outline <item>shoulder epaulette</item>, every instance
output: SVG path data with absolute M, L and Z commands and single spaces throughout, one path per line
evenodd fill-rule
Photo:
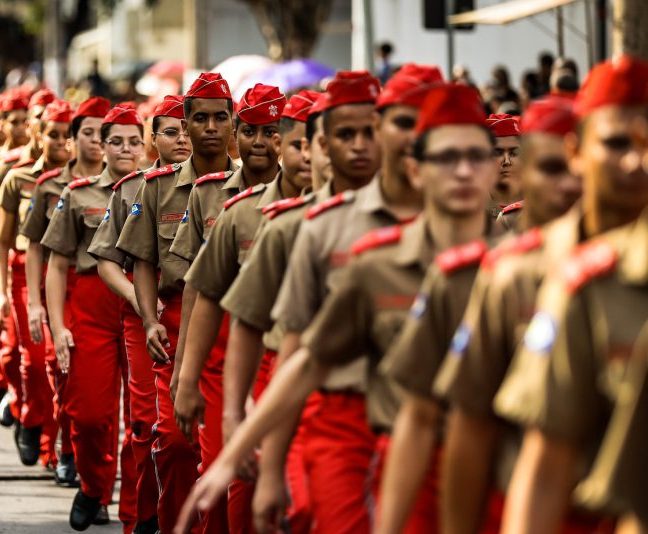
M 4 157 L 3 160 L 4 163 L 12 163 L 18 160 L 20 157 L 22 153 L 23 149 L 23 147 L 18 147 L 7 152 Z
M 270 205 L 276 204 L 274 209 L 265 212 L 269 219 L 273 219 L 279 215 L 291 210 L 305 205 L 309 203 L 313 200 L 314 196 L 312 193 L 308 195 L 302 196 L 289 199 L 285 199 L 276 203 Z
M 52 178 L 54 178 L 62 174 L 63 169 L 62 167 L 60 168 L 55 169 L 42 173 L 36 181 L 37 185 L 40 185 L 46 181 Z
M 569 292 L 573 294 L 587 283 L 595 278 L 603 276 L 613 272 L 617 264 L 618 256 L 616 251 L 610 243 L 600 240 L 595 241 L 578 246 L 561 267 L 561 273 Z
M 194 185 L 197 186 L 206 182 L 215 181 L 221 181 L 225 180 L 231 176 L 232 172 L 230 171 L 221 171 L 223 172 L 218 172 L 206 174 L 199 178 L 195 181 Z
M 12 166 L 11 169 L 16 169 L 24 167 L 30 165 L 34 165 L 35 161 L 32 157 L 28 159 L 23 161 L 20 161 Z
M 86 186 L 91 184 L 92 182 L 89 178 L 85 177 L 84 178 L 80 178 L 73 181 L 68 184 L 68 187 L 72 190 L 77 188 Z
M 442 252 L 436 256 L 435 261 L 442 272 L 447 275 L 452 273 L 460 269 L 468 267 L 477 264 L 481 261 L 488 250 L 487 244 L 482 240 L 477 240 L 469 243 L 451 248 Z
M 350 250 L 352 255 L 359 255 L 369 250 L 396 243 L 400 241 L 402 233 L 402 228 L 398 225 L 382 228 L 371 231 L 358 240 L 352 245 Z
M 148 172 L 144 176 L 145 181 L 149 181 L 161 176 L 169 175 L 178 171 L 182 166 L 178 163 L 166 165 Z
M 325 212 L 333 208 L 350 203 L 355 199 L 355 192 L 351 190 L 347 190 L 332 197 L 314 206 L 307 211 L 306 216 L 307 219 L 313 219 Z
M 223 204 L 223 209 L 226 210 L 228 209 L 243 199 L 244 199 L 259 193 L 265 190 L 267 184 L 261 183 L 254 186 L 248 188 L 231 198 Z
M 524 207 L 524 201 L 519 201 L 508 205 L 502 209 L 501 214 L 506 214 L 520 210 Z
M 514 254 L 524 254 L 531 251 L 536 250 L 541 247 L 544 241 L 543 233 L 541 229 L 537 227 L 511 239 L 488 251 L 485 255 L 482 262 L 482 266 L 486 268 L 491 268 L 502 258 L 507 255 Z
M 112 189 L 115 191 L 119 189 L 123 183 L 124 183 L 136 177 L 142 173 L 143 172 L 142 170 L 138 170 L 128 174 L 125 176 L 114 185 Z

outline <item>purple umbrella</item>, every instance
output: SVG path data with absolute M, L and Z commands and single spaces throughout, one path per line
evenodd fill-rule
M 273 65 L 266 69 L 257 72 L 247 77 L 240 85 L 240 95 L 234 95 L 238 99 L 244 94 L 245 90 L 253 86 L 257 83 L 262 83 L 277 86 L 284 92 L 290 91 L 318 84 L 323 79 L 334 75 L 335 70 L 325 65 L 310 59 L 297 59 Z

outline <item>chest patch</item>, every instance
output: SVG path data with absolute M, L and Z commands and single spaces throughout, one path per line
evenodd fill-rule
M 184 212 L 179 212 L 181 213 L 172 213 L 162 214 L 161 217 L 160 222 L 163 223 L 171 223 L 180 222 L 182 221 L 184 216 Z

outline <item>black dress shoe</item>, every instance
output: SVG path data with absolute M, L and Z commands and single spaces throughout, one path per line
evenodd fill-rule
M 35 465 L 38 461 L 40 453 L 40 441 L 42 430 L 41 426 L 27 428 L 23 427 L 19 430 L 17 443 L 19 455 L 22 463 L 27 466 Z
M 158 517 L 154 516 L 149 519 L 145 521 L 137 523 L 133 531 L 133 534 L 155 534 L 159 532 Z
M 99 510 L 96 515 L 95 519 L 92 522 L 93 525 L 105 525 L 110 523 L 110 520 L 108 511 L 107 506 L 101 505 Z
M 0 402 L 0 425 L 6 427 L 10 427 L 15 423 L 15 419 L 11 410 L 11 403 L 13 399 L 12 395 L 7 392 L 2 396 L 2 400 Z
M 91 498 L 79 490 L 75 496 L 70 513 L 69 520 L 70 526 L 77 531 L 85 531 L 94 522 L 101 507 L 99 498 Z
M 66 487 L 79 487 L 80 484 L 77 478 L 77 473 L 73 453 L 62 454 L 60 458 L 54 474 L 55 481 L 59 486 Z

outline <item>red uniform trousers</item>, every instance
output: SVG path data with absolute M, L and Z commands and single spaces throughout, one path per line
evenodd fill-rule
M 12 396 L 11 407 L 11 411 L 13 416 L 16 421 L 20 421 L 23 395 L 22 390 L 22 381 L 20 368 L 21 364 L 21 352 L 18 342 L 15 322 L 13 314 L 10 314 L 4 322 L 2 333 L 0 335 L 0 341 L 2 345 L 0 349 L 0 363 L 4 377 L 8 385 L 8 390 Z
M 23 394 L 23 401 L 20 420 L 21 424 L 24 428 L 41 427 L 41 462 L 45 465 L 56 465 L 55 447 L 58 429 L 54 416 L 54 393 L 49 382 L 46 361 L 51 361 L 55 356 L 51 335 L 47 326 L 43 325 L 44 342 L 37 344 L 32 341 L 29 329 L 28 310 L 28 296 L 25 266 L 26 256 L 24 252 L 11 251 L 10 261 L 12 280 L 11 286 L 12 302 L 12 311 L 16 320 L 18 341 L 21 348 L 21 371 Z
M 161 534 L 170 534 L 173 530 L 181 508 L 198 476 L 198 466 L 200 462 L 200 451 L 196 440 L 193 444 L 188 441 L 179 429 L 175 421 L 174 408 L 170 393 L 170 382 L 173 374 L 175 352 L 177 344 L 180 324 L 182 299 L 181 293 L 177 293 L 163 300 L 165 308 L 160 319 L 161 324 L 166 328 L 171 347 L 166 351 L 171 359 L 171 364 L 153 363 L 157 396 L 157 417 L 153 432 L 154 436 L 153 455 L 159 489 L 158 512 L 158 522 Z M 201 525 L 196 525 L 192 532 L 201 532 Z
M 152 457 L 153 434 L 152 430 L 156 419 L 156 400 L 155 377 L 152 368 L 152 361 L 147 351 L 146 344 L 146 336 L 141 319 L 129 304 L 123 302 L 123 319 L 125 343 L 129 371 L 128 386 L 130 399 L 131 441 L 137 472 L 137 522 L 143 522 L 157 515 L 158 489 L 154 465 Z
M 70 372 L 65 390 L 65 408 L 71 419 L 71 435 L 77 469 L 81 480 L 81 490 L 90 497 L 97 498 L 105 505 L 110 504 L 117 469 L 120 393 L 122 382 L 127 382 L 127 366 L 120 313 L 122 301 L 109 290 L 96 273 L 78 274 L 70 302 L 71 320 L 70 327 L 75 345 L 71 352 Z M 124 525 L 125 532 L 129 532 L 134 525 L 136 517 L 135 489 L 136 483 L 136 469 L 130 439 L 128 387 L 123 387 L 125 435 L 121 451 L 121 488 L 119 508 L 119 516 Z
M 432 455 L 423 484 L 419 491 L 418 495 L 403 531 L 404 534 L 433 534 L 441 531 L 440 526 L 439 496 L 440 470 L 440 448 L 435 448 Z M 372 477 L 372 488 L 374 499 L 377 504 L 376 513 L 380 513 L 380 502 L 379 497 L 386 459 L 389 451 L 390 439 L 389 434 L 381 434 L 377 440 Z
M 369 472 L 375 446 L 376 438 L 367 423 L 364 395 L 357 392 L 317 392 L 312 395 L 315 406 L 304 436 L 304 456 L 309 485 L 308 489 L 313 517 L 312 531 L 319 534 L 358 534 L 369 533 L 371 528 L 370 513 L 368 507 L 370 496 Z

